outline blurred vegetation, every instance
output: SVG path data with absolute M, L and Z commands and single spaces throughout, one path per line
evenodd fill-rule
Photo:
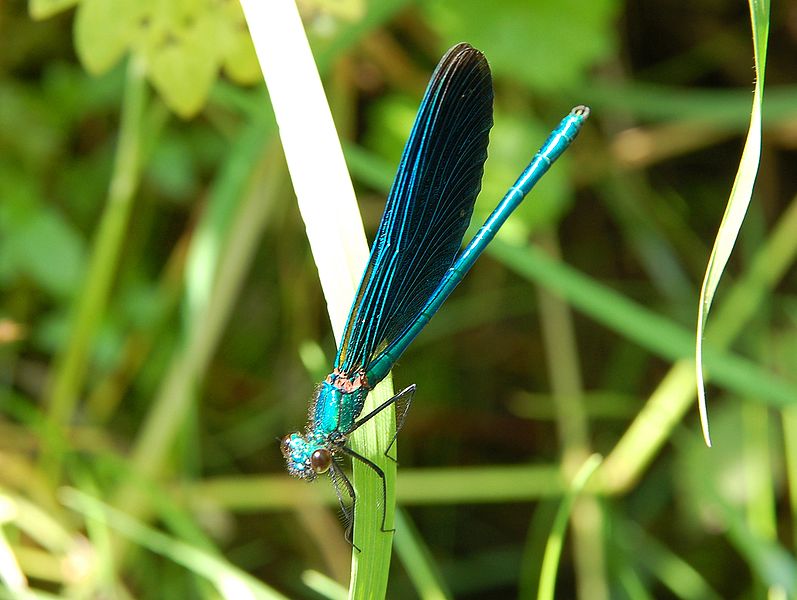
M 589 104 L 594 113 L 579 140 L 508 224 L 505 232 L 404 357 L 394 374 L 397 387 L 418 383 L 417 400 L 400 437 L 399 516 L 387 597 L 535 598 L 546 544 L 568 483 L 593 451 L 606 456 L 583 496 L 574 501 L 556 580 L 558 598 L 785 598 L 797 595 L 797 380 L 797 309 L 794 262 L 797 245 L 797 176 L 791 166 L 797 144 L 794 6 L 778 3 L 771 16 L 763 153 L 754 199 L 709 321 L 706 357 L 714 449 L 704 448 L 694 405 L 693 332 L 699 287 L 736 170 L 750 114 L 753 65 L 748 6 L 704 0 L 680 5 L 648 1 L 306 0 L 300 3 L 359 196 L 367 230 L 374 232 L 399 155 L 429 74 L 446 47 L 465 39 L 486 53 L 496 76 L 496 120 L 475 225 L 494 205 L 554 124 L 575 104 Z M 336 598 L 348 581 L 349 555 L 329 486 L 292 481 L 285 472 L 275 439 L 303 422 L 310 394 L 334 358 L 334 341 L 269 107 L 239 7 L 232 1 L 14 0 L 0 5 L 0 592 L 10 598 Z

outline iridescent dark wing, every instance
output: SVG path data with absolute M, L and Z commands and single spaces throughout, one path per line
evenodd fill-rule
M 451 48 L 437 66 L 431 78 L 404 151 L 371 252 L 370 258 L 351 309 L 335 365 L 340 371 L 349 373 L 359 368 L 367 369 L 369 361 L 399 335 L 428 299 L 457 256 L 480 188 L 492 119 L 493 90 L 489 66 L 481 52 L 464 43 Z

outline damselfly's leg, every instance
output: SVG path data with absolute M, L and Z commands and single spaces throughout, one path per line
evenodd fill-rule
M 353 548 L 359 552 L 362 550 L 353 542 L 354 514 L 356 503 L 356 495 L 353 486 L 343 470 L 333 462 L 330 467 L 329 473 L 337 496 L 343 517 L 345 527 L 344 534 L 345 539 L 351 544 Z M 341 488 L 343 488 L 351 500 L 351 507 L 346 506 Z
M 395 531 L 395 528 L 387 529 L 386 525 L 387 489 L 386 478 L 384 471 L 372 461 L 353 450 L 344 446 L 340 449 L 352 458 L 360 461 L 373 470 L 381 480 L 382 485 L 383 499 L 382 503 L 383 513 L 382 518 L 381 531 L 386 533 Z M 351 493 L 353 494 L 353 489 Z
M 416 385 L 412 384 L 399 392 L 369 413 L 356 421 L 352 430 L 353 431 L 372 418 L 377 414 L 392 404 L 396 404 L 396 430 L 385 451 L 385 456 L 396 462 L 395 458 L 389 455 L 390 450 L 394 444 L 407 416 L 410 407 L 416 390 Z
M 396 441 L 398 435 L 402 429 L 412 403 L 416 389 L 416 385 L 412 384 L 400 392 L 395 397 L 396 429 L 384 453 L 386 457 L 398 463 L 397 459 L 390 455 L 389 453 Z

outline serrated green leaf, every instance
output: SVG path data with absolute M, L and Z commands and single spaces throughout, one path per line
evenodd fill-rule
M 503 0 L 498 11 L 493 3 L 476 0 L 436 0 L 423 5 L 429 17 L 449 44 L 466 40 L 485 53 L 495 73 L 511 75 L 540 90 L 555 91 L 577 84 L 582 78 L 586 70 L 596 62 L 611 55 L 615 47 L 614 20 L 619 8 L 616 0 L 562 0 L 555 2 L 544 0 Z
M 108 71 L 121 59 L 136 34 L 141 22 L 142 12 L 141 4 L 133 0 L 115 0 L 111 2 L 104 0 L 82 0 L 78 8 L 74 28 L 74 35 L 77 54 L 86 70 L 95 75 Z
M 29 13 L 33 19 L 42 20 L 48 18 L 77 4 L 78 0 L 30 0 L 28 5 Z
M 203 106 L 217 74 L 220 60 L 219 49 L 215 41 L 220 40 L 223 34 L 213 13 L 208 12 L 199 15 L 194 19 L 187 19 L 183 31 L 167 37 L 159 47 L 152 49 L 149 58 L 149 75 L 151 81 L 169 107 L 182 117 L 187 118 L 197 113 Z

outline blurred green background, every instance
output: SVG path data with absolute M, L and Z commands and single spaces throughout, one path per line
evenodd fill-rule
M 455 42 L 468 41 L 487 55 L 495 76 L 496 114 L 483 187 L 473 222 L 478 226 L 554 125 L 574 104 L 589 104 L 594 112 L 578 141 L 533 194 L 393 372 L 397 388 L 417 382 L 416 401 L 399 440 L 398 503 L 402 511 L 387 597 L 535 598 L 543 550 L 567 482 L 592 451 L 606 457 L 585 496 L 575 503 L 557 577 L 557 598 L 785 598 L 797 595 L 797 411 L 797 301 L 795 295 L 797 98 L 795 5 L 778 3 L 771 14 L 762 160 L 754 200 L 709 321 L 706 358 L 714 449 L 704 447 L 694 406 L 693 335 L 700 281 L 737 170 L 750 114 L 753 66 L 749 8 L 745 2 L 470 0 L 303 0 L 301 10 L 352 173 L 367 231 L 371 236 L 426 82 L 440 55 Z M 11 598 L 333 598 L 348 581 L 350 553 L 329 486 L 289 480 L 275 439 L 304 422 L 311 391 L 333 363 L 334 339 L 259 70 L 237 2 L 220 0 L 11 0 L 0 5 L 0 593 Z

